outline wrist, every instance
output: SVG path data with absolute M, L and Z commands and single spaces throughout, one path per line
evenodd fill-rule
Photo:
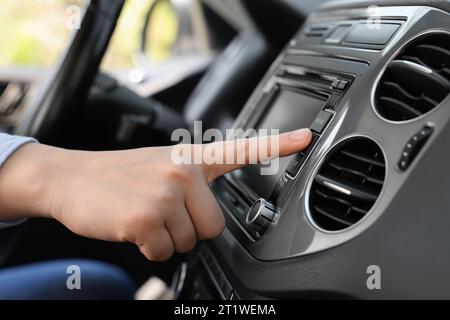
M 0 219 L 17 219 L 29 217 L 52 217 L 51 206 L 52 208 L 53 195 L 58 184 L 59 174 L 61 168 L 67 160 L 66 150 L 34 143 L 25 145 L 20 148 L 15 152 L 11 156 L 0 169 Z

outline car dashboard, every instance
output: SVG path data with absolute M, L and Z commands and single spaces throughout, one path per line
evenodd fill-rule
M 450 245 L 448 227 L 450 223 L 450 182 L 448 165 L 450 157 L 450 16 L 443 1 L 421 6 L 421 1 L 386 1 L 387 6 L 372 6 L 366 1 L 347 1 L 329 3 L 313 13 L 273 64 L 234 123 L 234 129 L 279 129 L 283 132 L 307 126 L 313 131 L 313 142 L 307 150 L 280 161 L 278 174 L 270 176 L 261 176 L 261 166 L 253 166 L 230 174 L 214 182 L 211 187 L 226 217 L 227 226 L 220 238 L 202 243 L 178 269 L 174 286 L 179 297 L 192 299 L 339 298 L 364 299 L 391 299 L 450 298 Z M 381 288 L 373 288 L 367 284 L 374 266 L 380 272 Z

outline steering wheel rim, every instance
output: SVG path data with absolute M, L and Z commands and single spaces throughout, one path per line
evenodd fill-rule
M 52 135 L 69 121 L 77 106 L 83 105 L 93 82 L 98 72 L 100 64 L 115 29 L 118 18 L 123 8 L 124 0 L 90 0 L 86 7 L 80 27 L 74 34 L 70 44 L 59 64 L 51 76 L 41 89 L 31 105 L 27 108 L 13 132 L 18 135 L 34 137 L 42 142 L 51 142 Z

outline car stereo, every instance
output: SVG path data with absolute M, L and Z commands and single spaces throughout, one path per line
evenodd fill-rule
M 244 132 L 249 129 L 278 129 L 281 133 L 303 128 L 310 128 L 313 133 L 313 140 L 310 146 L 302 152 L 292 156 L 279 159 L 278 171 L 272 175 L 261 175 L 261 165 L 251 165 L 230 174 L 213 186 L 219 196 L 219 200 L 227 207 L 251 237 L 258 238 L 264 231 L 258 226 L 252 226 L 247 217 L 252 205 L 258 203 L 258 208 L 271 207 L 271 203 L 276 204 L 278 198 L 281 193 L 288 189 L 288 185 L 298 177 L 304 164 L 320 138 L 320 136 L 334 117 L 336 107 L 343 95 L 354 79 L 353 75 L 329 73 L 323 70 L 306 68 L 300 65 L 295 65 L 292 60 L 287 57 L 268 78 L 254 104 L 252 109 L 238 121 L 239 127 Z M 261 205 L 261 200 L 267 201 L 267 205 Z M 257 214 L 252 221 L 256 221 L 259 211 L 252 214 Z
M 278 90 L 274 91 L 274 96 L 264 114 L 254 127 L 254 129 L 277 129 L 282 133 L 295 130 L 301 128 L 309 128 L 318 114 L 326 104 L 326 99 L 319 95 L 314 94 L 310 92 L 291 87 L 280 86 Z M 250 165 L 239 171 L 234 174 L 250 187 L 259 197 L 269 199 L 278 181 L 283 174 L 288 165 L 290 160 L 296 156 L 291 156 L 279 159 L 279 164 L 278 173 L 271 175 L 265 175 L 261 174 L 261 169 L 262 165 Z

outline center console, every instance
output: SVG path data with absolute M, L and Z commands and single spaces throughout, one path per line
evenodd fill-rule
M 330 123 L 333 121 L 337 105 L 346 91 L 350 87 L 355 75 L 349 72 L 345 73 L 332 73 L 324 69 L 301 66 L 302 60 L 295 56 L 288 56 L 283 59 L 271 74 L 262 89 L 253 108 L 249 108 L 236 124 L 237 128 L 249 129 L 278 129 L 281 133 L 303 128 L 311 128 L 313 135 L 312 144 L 302 152 L 292 156 L 280 159 L 279 168 L 277 174 L 265 175 L 261 173 L 261 165 L 252 165 L 232 173 L 214 185 L 212 189 L 221 195 L 220 199 L 223 205 L 229 209 L 233 217 L 241 227 L 242 237 L 250 241 L 254 241 L 261 237 L 266 228 L 250 222 L 256 219 L 249 219 L 250 206 L 258 200 L 256 208 L 261 202 L 266 206 L 271 203 L 276 204 L 278 199 L 286 196 L 294 181 L 300 174 L 304 165 Z
M 426 176 L 440 186 L 443 181 L 431 178 L 429 168 L 444 167 L 444 162 L 436 162 L 440 151 L 448 144 L 439 138 L 445 136 L 450 115 L 445 68 L 440 71 L 436 59 L 450 60 L 450 49 L 440 48 L 448 37 L 450 26 L 449 14 L 439 8 L 420 6 L 414 0 L 409 7 L 406 1 L 389 1 L 390 5 L 377 7 L 376 14 L 369 10 L 370 2 L 354 1 L 355 5 L 333 3 L 315 12 L 274 63 L 235 122 L 234 129 L 278 129 L 282 132 L 308 127 L 313 131 L 313 141 L 306 150 L 281 160 L 275 175 L 261 175 L 261 165 L 253 165 L 230 174 L 214 182 L 211 187 L 225 215 L 227 228 L 219 239 L 201 244 L 187 264 L 187 270 L 203 270 L 190 273 L 190 294 L 226 299 L 269 297 L 280 298 L 324 297 L 329 298 L 376 298 L 376 292 L 368 291 L 365 285 L 367 267 L 372 264 L 382 265 L 387 278 L 396 283 L 395 279 L 419 279 L 422 265 L 415 260 L 415 249 L 409 245 L 419 239 L 422 247 L 426 242 L 433 250 L 422 250 L 421 255 L 428 260 L 441 257 L 449 248 L 426 237 L 430 230 L 445 235 L 438 225 L 419 218 L 422 203 L 410 195 L 420 193 L 420 199 L 433 196 L 416 190 Z M 385 285 L 382 298 L 407 297 L 409 293 L 407 286 Z M 449 205 L 434 198 L 429 200 L 438 213 Z M 433 279 L 421 283 L 422 293 L 433 291 Z M 416 261 L 413 268 L 409 268 L 411 261 Z

